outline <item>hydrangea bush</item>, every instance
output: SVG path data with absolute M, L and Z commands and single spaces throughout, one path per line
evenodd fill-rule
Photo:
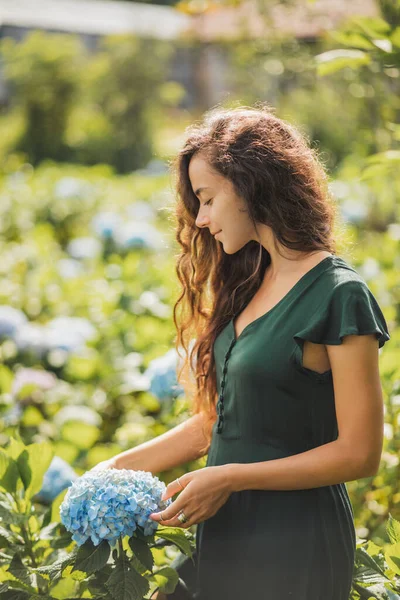
M 157 589 L 171 594 L 179 583 L 179 577 L 176 567 L 187 557 L 191 557 L 195 546 L 193 534 L 187 530 L 162 526 L 149 518 L 150 512 L 167 507 L 172 500 L 162 501 L 165 484 L 149 472 L 111 469 L 94 469 L 75 480 L 63 497 L 58 497 L 50 507 L 36 501 L 46 488 L 46 477 L 51 479 L 60 464 L 54 457 L 51 444 L 44 442 L 26 445 L 19 439 L 11 439 L 9 446 L 0 449 L 0 600 L 33 600 L 59 598 L 92 598 L 108 600 L 149 600 Z
M 60 457 L 54 456 L 51 463 L 44 476 L 42 486 L 35 498 L 36 499 L 41 502 L 50 504 L 61 492 L 72 484 L 76 480 L 78 476 L 70 465 Z
M 161 497 L 166 488 L 165 484 L 148 472 L 113 468 L 90 471 L 78 478 L 68 490 L 60 509 L 61 520 L 67 530 L 73 533 L 72 539 L 80 546 L 90 538 L 94 545 L 99 545 L 102 540 L 107 540 L 112 546 L 122 536 L 132 536 L 138 526 L 142 527 L 145 536 L 150 535 L 157 529 L 159 523 L 149 518 L 150 513 L 164 509 L 170 504 L 171 500 L 163 501 Z

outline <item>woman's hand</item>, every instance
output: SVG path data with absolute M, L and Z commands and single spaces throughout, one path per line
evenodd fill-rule
M 113 468 L 117 468 L 116 463 L 115 457 L 112 458 L 107 460 L 105 460 L 100 462 L 91 469 L 89 470 L 91 471 L 95 471 L 105 469 Z
M 176 479 L 168 485 L 162 499 L 167 500 L 180 491 L 178 498 L 167 508 L 160 512 L 149 514 L 153 520 L 160 521 L 163 526 L 167 526 L 187 528 L 203 521 L 213 516 L 226 501 L 233 491 L 230 486 L 229 465 L 206 467 L 183 475 L 179 478 L 184 490 Z M 184 523 L 178 520 L 178 514 L 183 511 L 188 520 Z

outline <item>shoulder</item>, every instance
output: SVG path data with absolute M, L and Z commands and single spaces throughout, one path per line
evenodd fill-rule
M 307 322 L 296 336 L 317 343 L 332 345 L 341 344 L 346 335 L 363 335 L 375 333 L 379 340 L 379 348 L 390 338 L 385 318 L 377 300 L 360 274 L 342 258 L 334 257 L 316 280 L 311 303 L 309 298 L 309 313 Z
M 374 297 L 367 283 L 359 272 L 342 257 L 334 256 L 327 268 L 322 272 L 316 282 L 322 305 L 323 301 L 330 302 L 344 298 L 349 295 L 359 294 Z

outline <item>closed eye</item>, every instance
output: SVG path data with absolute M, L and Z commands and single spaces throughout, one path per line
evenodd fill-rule
M 205 203 L 203 204 L 206 206 L 213 200 L 211 199 Z

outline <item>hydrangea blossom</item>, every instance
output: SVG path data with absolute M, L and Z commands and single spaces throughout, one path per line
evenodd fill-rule
M 178 356 L 175 348 L 171 348 L 166 354 L 151 361 L 145 373 L 146 377 L 148 377 L 150 382 L 150 392 L 161 401 L 171 398 L 176 398 L 184 393 L 182 386 L 177 381 L 177 372 Z
M 83 544 L 90 538 L 94 545 L 99 545 L 104 539 L 113 545 L 120 536 L 132 536 L 138 526 L 143 528 L 144 535 L 150 535 L 158 528 L 158 522 L 148 517 L 152 513 L 164 509 L 171 503 L 171 499 L 164 501 L 160 499 L 166 488 L 165 484 L 149 472 L 110 468 L 89 471 L 75 481 L 68 491 L 60 507 L 61 520 L 68 531 L 73 532 L 72 538 L 79 546 Z
M 11 392 L 14 396 L 20 393 L 24 386 L 31 384 L 33 384 L 42 390 L 48 390 L 53 388 L 57 383 L 57 378 L 54 374 L 41 369 L 27 368 L 21 368 L 16 372 Z
M 47 503 L 51 503 L 63 490 L 71 485 L 78 477 L 78 476 L 72 467 L 65 461 L 58 456 L 54 456 L 51 463 L 44 476 L 41 490 L 37 493 L 37 500 Z

